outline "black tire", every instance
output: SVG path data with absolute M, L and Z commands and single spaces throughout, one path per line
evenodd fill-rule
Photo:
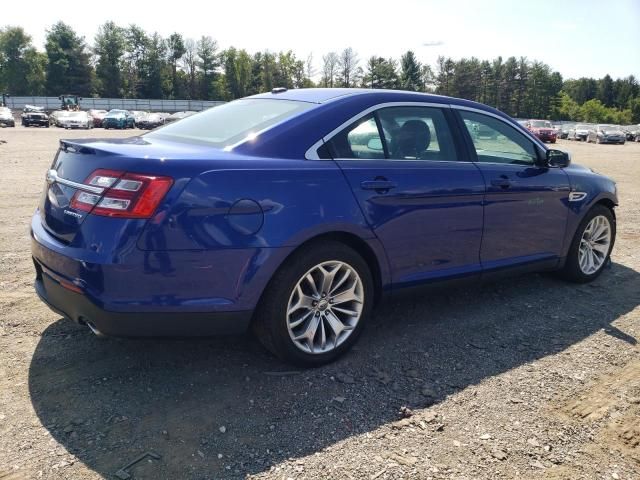
M 317 367 L 333 361 L 350 349 L 357 340 L 370 316 L 374 301 L 374 285 L 370 269 L 364 259 L 350 247 L 335 241 L 312 243 L 295 252 L 275 274 L 266 288 L 255 314 L 252 325 L 254 333 L 262 344 L 271 352 L 282 360 L 298 366 L 307 367 Z M 290 297 L 299 280 L 312 268 L 324 262 L 334 260 L 346 263 L 358 273 L 363 284 L 364 302 L 361 315 L 355 328 L 347 338 L 336 348 L 328 352 L 315 354 L 307 353 L 296 346 L 288 333 L 286 311 Z
M 593 281 L 601 274 L 605 267 L 609 262 L 611 252 L 615 243 L 616 231 L 616 221 L 613 212 L 608 208 L 603 205 L 595 205 L 585 216 L 577 228 L 571 243 L 564 267 L 560 272 L 560 276 L 566 280 L 577 283 L 587 283 Z M 609 250 L 601 267 L 595 272 L 591 274 L 586 274 L 581 271 L 579 264 L 579 248 L 583 233 L 590 221 L 595 217 L 601 215 L 608 219 L 611 229 L 611 240 Z

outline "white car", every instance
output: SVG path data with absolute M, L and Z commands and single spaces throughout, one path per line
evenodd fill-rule
M 65 115 L 58 118 L 59 127 L 60 126 L 66 129 L 72 129 L 79 128 L 88 129 L 93 128 L 93 120 L 91 116 L 87 112 L 83 111 L 78 111 L 76 112 L 69 112 Z

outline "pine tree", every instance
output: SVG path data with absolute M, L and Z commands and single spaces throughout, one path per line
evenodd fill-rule
M 404 90 L 417 91 L 422 91 L 424 88 L 421 72 L 422 66 L 417 60 L 413 51 L 409 50 L 401 58 L 400 64 L 401 68 L 400 81 L 400 88 Z

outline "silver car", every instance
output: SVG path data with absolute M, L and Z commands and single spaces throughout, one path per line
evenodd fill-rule
M 588 143 L 593 141 L 598 144 L 604 143 L 623 144 L 626 142 L 626 136 L 621 127 L 616 125 L 606 125 L 598 124 L 596 128 L 590 131 L 586 140 Z

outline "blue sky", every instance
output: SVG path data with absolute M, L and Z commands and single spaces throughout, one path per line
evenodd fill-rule
M 232 45 L 252 52 L 267 49 L 274 51 L 291 49 L 303 59 L 312 52 L 318 71 L 323 53 L 352 46 L 363 60 L 373 54 L 397 58 L 408 49 L 413 49 L 422 61 L 433 64 L 439 54 L 456 58 L 474 56 L 486 60 L 498 56 L 522 56 L 543 61 L 567 78 L 585 76 L 600 77 L 608 73 L 615 78 L 633 74 L 640 78 L 640 0 L 603 0 L 469 1 L 419 0 L 355 1 L 316 0 L 312 2 L 286 0 L 266 1 L 179 1 L 176 9 L 165 8 L 169 1 L 141 2 L 114 0 L 106 2 L 66 0 L 62 2 L 4 2 L 1 24 L 21 25 L 32 35 L 37 46 L 43 48 L 45 29 L 61 17 L 90 42 L 100 23 L 110 19 L 123 26 L 135 22 L 147 30 L 167 35 L 175 31 L 192 38 L 210 34 L 224 48 Z

